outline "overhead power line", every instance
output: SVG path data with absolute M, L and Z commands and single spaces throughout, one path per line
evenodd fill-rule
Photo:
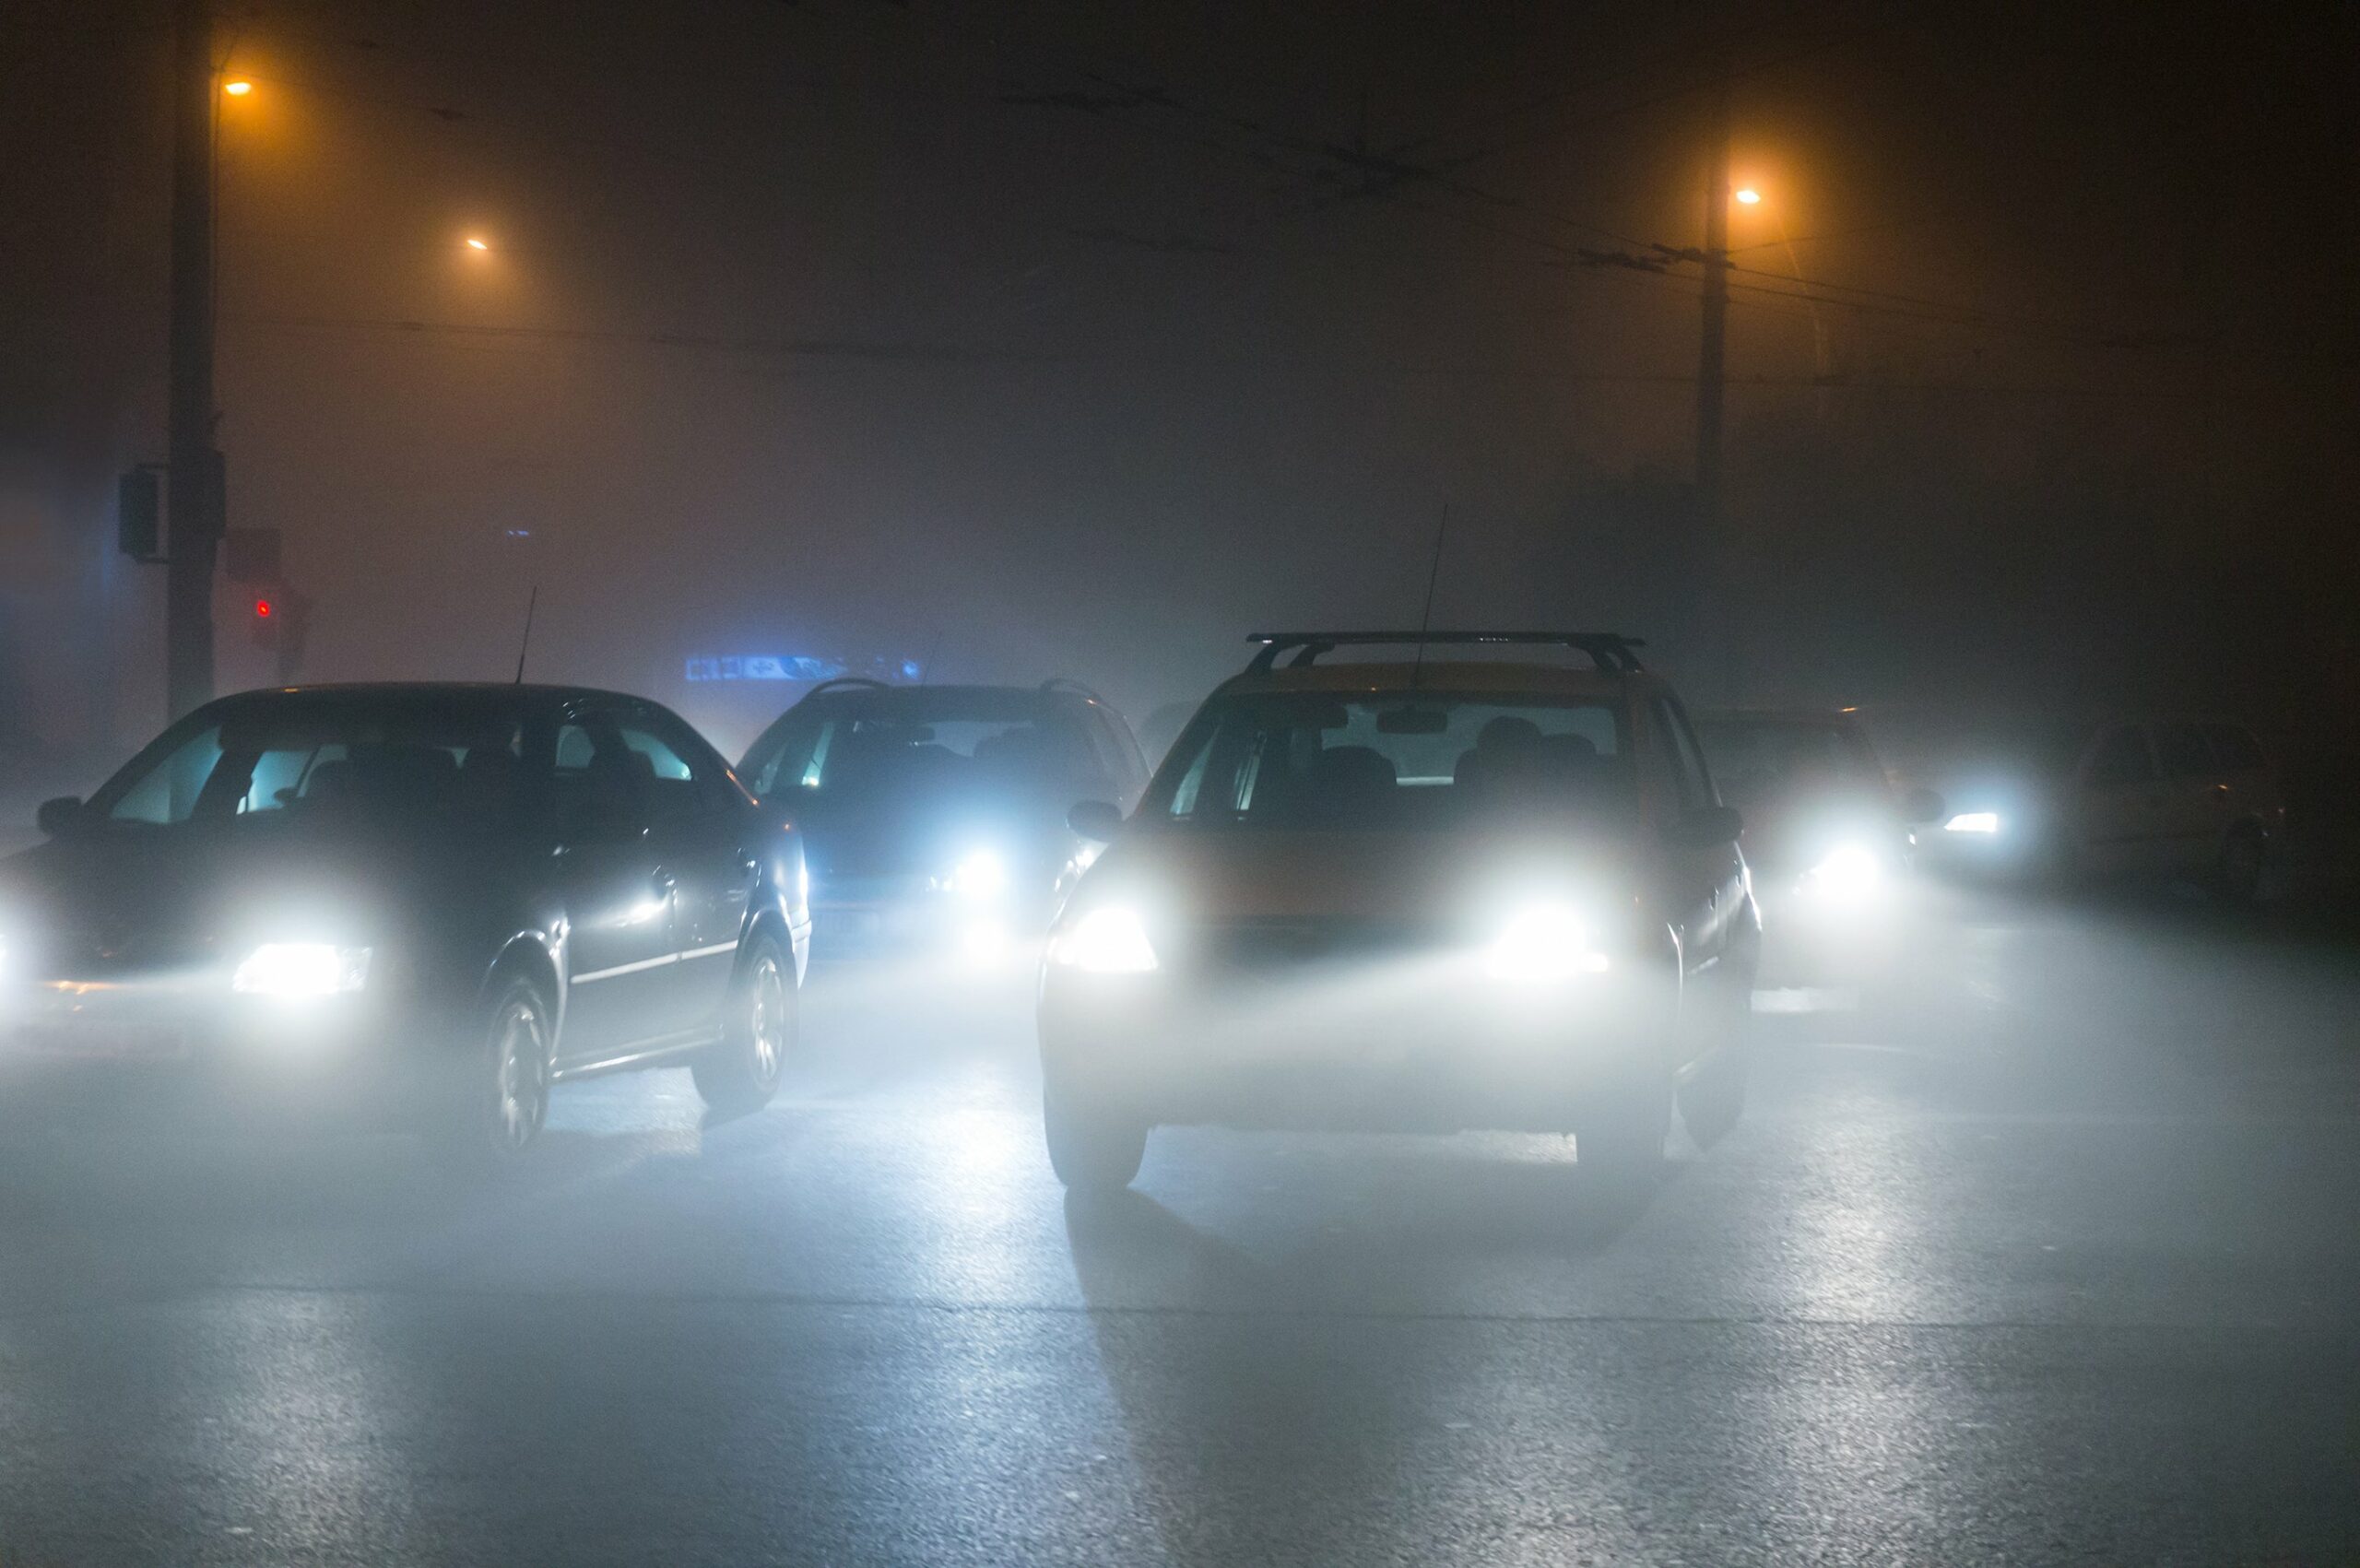
M 741 355 L 746 357 L 956 367 L 1238 369 L 1350 376 L 1386 375 L 1401 377 L 1687 388 L 1697 383 L 1694 374 L 1481 363 L 1414 362 L 1252 353 L 1141 354 L 1130 349 L 1032 349 L 923 342 L 457 323 L 416 319 L 225 314 L 224 322 L 241 326 L 302 331 L 351 331 L 516 344 L 542 342 Z M 2263 401 L 2318 395 L 2316 384 L 2251 385 L 2222 393 L 2161 385 L 2148 379 L 2133 384 L 2092 386 L 1757 375 L 1729 377 L 1729 387 L 1771 390 L 1815 389 L 1988 397 L 2174 402 Z

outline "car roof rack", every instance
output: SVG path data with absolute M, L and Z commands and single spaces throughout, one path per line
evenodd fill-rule
M 807 701 L 829 691 L 850 688 L 863 688 L 882 690 L 894 689 L 888 682 L 866 677 L 845 676 L 821 681 L 805 692 L 799 701 Z
M 1548 631 L 1339 631 L 1257 632 L 1248 641 L 1261 645 L 1248 665 L 1245 673 L 1264 673 L 1273 668 L 1281 652 L 1294 652 L 1286 667 L 1305 667 L 1326 654 L 1342 646 L 1440 644 L 1564 646 L 1584 653 L 1600 672 L 1615 675 L 1639 673 L 1643 666 L 1634 650 L 1645 646 L 1644 640 L 1611 632 Z
M 1078 695 L 1103 706 L 1108 705 L 1103 696 L 1091 687 L 1078 680 L 1062 677 L 1053 677 L 1042 682 L 1038 690 L 1044 693 L 1061 691 Z

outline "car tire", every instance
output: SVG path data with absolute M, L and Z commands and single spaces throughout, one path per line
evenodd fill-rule
M 1588 1182 L 1611 1190 L 1634 1191 L 1650 1187 L 1660 1177 L 1672 1106 L 1670 1079 L 1657 1062 L 1643 1063 L 1615 1083 L 1599 1086 L 1575 1120 L 1575 1164 Z
M 541 988 L 521 974 L 497 980 L 458 1060 L 453 1102 L 439 1110 L 426 1132 L 429 1142 L 446 1163 L 469 1168 L 500 1167 L 522 1155 L 537 1142 L 545 1125 L 555 1061 L 554 1015 Z
M 722 1039 L 691 1061 L 691 1076 L 700 1096 L 715 1111 L 744 1112 L 760 1108 L 773 1098 L 796 1043 L 799 1017 L 798 999 L 792 963 L 773 937 L 759 933 L 746 947 L 728 1001 Z
M 2260 831 L 2248 824 L 2233 828 L 2225 837 L 2216 861 L 2213 883 L 2221 898 L 2236 907 L 2250 907 L 2260 902 L 2267 867 L 2267 842 Z
M 1087 1192 L 1115 1191 L 1129 1186 L 1140 1169 L 1150 1127 L 1145 1118 L 1126 1112 L 1064 1081 L 1061 1074 L 1053 1068 L 1044 1074 L 1044 1134 L 1052 1168 L 1059 1182 L 1069 1190 Z

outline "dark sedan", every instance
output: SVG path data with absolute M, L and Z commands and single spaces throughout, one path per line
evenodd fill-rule
M 723 760 L 676 714 L 637 698 L 576 689 L 410 684 L 256 691 L 213 701 L 169 727 L 90 797 L 43 806 L 45 843 L 0 865 L 0 944 L 6 947 L 0 1071 L 11 1107 L 64 1103 L 105 1112 L 259 1109 L 409 1126 L 465 1155 L 521 1151 L 540 1131 L 553 1084 L 612 1069 L 687 1065 L 708 1102 L 747 1108 L 770 1097 L 792 1043 L 809 926 L 800 840 L 741 790 Z
M 985 958 L 1044 929 L 1058 900 L 1096 847 L 1071 831 L 1065 814 L 1080 799 L 1132 802 L 1145 784 L 1146 767 L 1127 725 L 1109 704 L 1078 683 L 1054 679 L 1036 688 L 980 686 L 889 687 L 871 680 L 843 678 L 811 690 L 758 737 L 740 763 L 739 773 L 762 800 L 793 814 L 808 834 L 815 900 L 830 950 L 864 947 L 927 951 L 947 948 Z
M 1698 713 L 1696 732 L 1725 797 L 1744 814 L 1744 849 L 1759 893 L 1784 909 L 1858 910 L 1876 908 L 1879 895 L 1912 865 L 1917 828 L 1941 817 L 1941 799 L 1923 789 L 1896 792 L 1868 735 L 1849 711 L 1722 710 Z

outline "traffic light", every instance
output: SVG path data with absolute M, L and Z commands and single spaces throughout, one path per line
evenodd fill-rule
M 302 654 L 310 617 L 311 598 L 280 581 L 254 592 L 248 601 L 248 624 L 254 646 L 274 653 L 274 679 L 282 685 L 293 679 Z

